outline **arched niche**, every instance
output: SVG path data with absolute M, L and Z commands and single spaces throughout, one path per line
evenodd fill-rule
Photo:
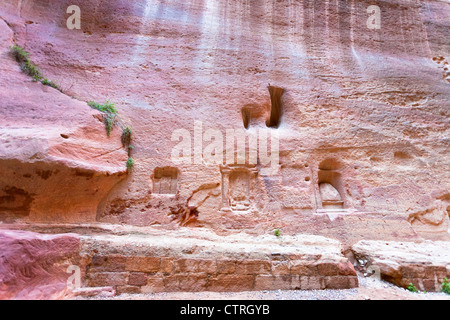
M 322 161 L 319 165 L 317 178 L 318 200 L 318 209 L 333 210 L 341 210 L 346 208 L 344 188 L 342 178 L 340 171 L 342 167 L 341 163 L 337 159 L 330 158 Z
M 250 209 L 251 203 L 251 196 L 253 185 L 257 172 L 256 168 L 245 166 L 221 166 L 222 180 L 222 204 L 221 211 L 246 211 Z

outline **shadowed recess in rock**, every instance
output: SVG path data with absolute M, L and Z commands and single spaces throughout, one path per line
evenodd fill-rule
M 271 99 L 271 106 L 270 117 L 266 122 L 267 127 L 275 128 L 279 127 L 282 114 L 282 97 L 285 91 L 283 88 L 268 85 L 270 86 L 268 88 L 270 93 Z

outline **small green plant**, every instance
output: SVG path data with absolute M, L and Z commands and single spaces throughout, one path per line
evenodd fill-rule
M 441 287 L 441 291 L 447 294 L 450 294 L 450 281 L 446 278 L 444 278 L 444 282 L 443 282 Z
M 15 45 L 11 47 L 12 52 L 15 58 L 19 63 L 28 61 L 29 57 L 29 53 L 21 47 L 17 45 Z
M 104 120 L 106 128 L 107 134 L 109 137 L 110 135 L 112 130 L 115 124 L 115 118 L 116 118 L 115 114 L 108 113 L 104 115 Z
M 57 84 L 52 81 L 51 81 L 46 78 L 45 78 L 43 79 L 42 79 L 41 83 L 44 85 L 46 85 L 61 91 L 61 90 Z
M 111 133 L 113 128 L 116 123 L 116 119 L 117 111 L 114 104 L 107 100 L 105 104 L 100 104 L 96 102 L 92 101 L 88 102 L 88 105 L 92 108 L 104 113 L 104 114 L 103 118 L 105 123 L 106 129 L 108 135 L 109 137 Z
M 40 71 L 36 65 L 32 63 L 32 62 L 29 58 L 29 54 L 26 50 L 21 47 L 17 45 L 15 45 L 11 47 L 12 53 L 17 62 L 19 63 L 21 68 L 23 72 L 32 77 L 34 81 L 41 81 L 43 77 Z
M 281 237 L 281 230 L 280 229 L 276 229 L 274 232 L 275 236 L 277 237 Z
M 134 159 L 130 157 L 127 162 L 126 165 L 126 167 L 129 169 L 127 170 L 131 170 L 134 166 Z
M 408 291 L 416 293 L 418 292 L 418 290 L 411 282 L 407 288 Z
M 31 77 L 32 77 L 35 82 L 40 81 L 43 77 L 38 67 L 29 61 L 28 61 L 23 64 L 21 64 L 21 67 L 23 71 Z
M 41 72 L 38 68 L 29 58 L 29 53 L 24 49 L 18 45 L 14 45 L 11 49 L 14 57 L 19 64 L 23 72 L 32 77 L 34 82 L 40 82 L 44 85 L 46 85 L 56 89 L 62 92 L 62 91 L 57 84 L 44 77 Z
M 93 101 L 91 101 L 87 104 L 91 107 L 100 111 L 101 112 L 106 113 L 117 114 L 117 110 L 115 107 L 114 103 L 111 103 L 108 99 L 105 104 L 100 104 Z
M 123 146 L 130 146 L 132 139 L 132 129 L 130 127 L 126 127 L 122 132 L 121 139 Z

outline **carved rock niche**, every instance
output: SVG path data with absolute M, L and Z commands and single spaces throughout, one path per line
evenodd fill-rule
M 323 209 L 343 209 L 344 205 L 342 198 L 339 193 L 333 185 L 329 183 L 321 183 L 319 186 Z
M 153 176 L 153 194 L 168 195 L 176 195 L 178 191 L 178 177 L 179 173 L 177 168 L 171 167 L 164 167 L 162 168 L 155 168 Z
M 255 179 L 256 179 L 257 169 L 253 167 L 239 166 L 225 166 L 221 167 L 222 179 L 222 206 L 221 211 L 236 212 L 248 211 L 251 206 L 251 195 Z
M 322 162 L 319 166 L 318 177 L 318 186 L 320 198 L 319 205 L 319 209 L 330 210 L 343 210 L 345 207 L 345 202 L 343 196 L 342 198 L 343 190 L 342 178 L 339 171 L 340 165 L 336 160 L 332 159 L 327 159 Z

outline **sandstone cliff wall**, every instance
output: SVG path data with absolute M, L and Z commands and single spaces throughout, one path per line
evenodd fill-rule
M 203 226 L 219 231 L 235 229 L 261 233 L 277 228 L 287 232 L 313 233 L 346 239 L 375 238 L 410 238 L 418 233 L 428 236 L 448 236 L 449 179 L 448 166 L 449 111 L 448 40 L 450 6 L 448 1 L 376 1 L 381 11 L 381 29 L 367 28 L 369 1 L 245 1 L 207 0 L 185 1 L 79 1 L 82 17 L 82 30 L 67 30 L 66 25 L 68 1 L 5 1 L 1 4 L 0 15 L 15 32 L 9 36 L 30 51 L 35 61 L 50 77 L 62 83 L 69 95 L 85 101 L 110 99 L 120 106 L 124 120 L 133 127 L 135 167 L 132 174 L 108 193 L 111 184 L 99 188 L 106 197 L 95 197 L 88 211 L 96 210 L 96 221 L 176 227 L 180 225 Z M 194 122 L 201 122 L 203 131 L 215 129 L 225 134 L 227 129 L 244 129 L 243 115 L 248 118 L 247 134 L 255 136 L 259 129 L 269 134 L 276 132 L 280 139 L 280 169 L 276 175 L 261 175 L 261 166 L 221 168 L 218 164 L 198 163 L 174 164 L 170 156 L 177 143 L 171 140 L 174 129 L 187 129 L 194 139 Z M 266 121 L 271 105 L 268 84 L 285 89 L 281 99 L 282 113 L 279 128 L 267 128 Z M 320 185 L 327 183 L 337 190 L 339 199 L 325 204 Z M 344 210 L 345 215 L 331 221 L 327 212 L 328 204 Z M 53 200 L 67 198 L 67 194 L 54 194 Z M 231 211 L 224 210 L 224 203 L 234 206 Z M 81 187 L 80 180 L 70 184 Z M 86 114 L 82 121 L 93 118 Z

